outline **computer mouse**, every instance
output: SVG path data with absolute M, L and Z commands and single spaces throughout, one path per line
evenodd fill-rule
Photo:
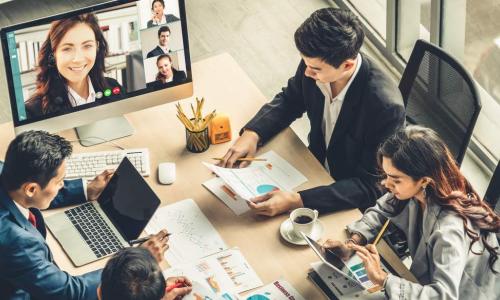
M 164 163 L 160 163 L 158 166 L 158 179 L 161 184 L 171 184 L 175 181 L 176 177 L 176 172 L 175 163 L 171 162 L 166 162 Z

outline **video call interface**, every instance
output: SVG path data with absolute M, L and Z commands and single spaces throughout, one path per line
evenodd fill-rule
M 137 95 L 178 85 L 188 80 L 187 62 L 179 9 L 178 0 L 140 0 L 88 13 L 71 16 L 45 24 L 8 32 L 6 34 L 17 112 L 17 121 L 38 120 L 88 108 Z

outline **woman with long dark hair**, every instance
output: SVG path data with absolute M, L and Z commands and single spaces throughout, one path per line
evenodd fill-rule
M 108 52 L 108 45 L 99 27 L 97 18 L 92 14 L 83 14 L 66 19 L 52 22 L 48 35 L 40 50 L 38 58 L 38 72 L 36 80 L 36 90 L 33 96 L 26 101 L 26 109 L 29 117 L 39 116 L 51 113 L 61 113 L 71 111 L 72 107 L 95 102 L 97 92 L 102 92 L 106 89 L 121 88 L 116 80 L 104 77 L 105 67 L 105 58 Z
M 158 70 L 156 77 L 156 81 L 147 84 L 147 87 L 152 88 L 160 88 L 164 85 L 170 83 L 176 84 L 186 81 L 186 76 L 185 72 L 175 69 L 172 65 L 172 59 L 170 55 L 166 54 L 163 54 L 159 56 L 158 55 L 156 63 Z
M 386 295 L 391 299 L 500 299 L 500 282 L 498 256 L 498 242 L 495 235 L 500 229 L 500 218 L 480 197 L 461 173 L 451 153 L 442 140 L 432 130 L 417 126 L 410 126 L 402 129 L 383 143 L 378 152 L 378 161 L 385 174 L 382 184 L 388 189 L 388 193 L 381 197 L 374 207 L 367 209 L 362 219 L 348 226 L 351 238 L 345 242 L 327 240 L 323 246 L 332 249 L 345 259 L 355 252 L 364 262 L 367 274 L 371 281 L 385 288 Z M 365 245 L 372 241 L 387 218 L 405 233 L 412 260 L 411 271 L 420 283 L 414 283 L 383 271 L 380 264 L 380 258 L 375 245 Z

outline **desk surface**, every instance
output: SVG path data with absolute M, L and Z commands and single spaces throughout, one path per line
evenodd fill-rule
M 286 279 L 307 299 L 319 299 L 323 297 L 319 290 L 307 278 L 307 272 L 310 267 L 310 263 L 318 260 L 314 253 L 306 246 L 292 246 L 282 239 L 279 234 L 279 226 L 289 216 L 286 214 L 271 218 L 252 215 L 237 216 L 219 200 L 204 188 L 201 183 L 214 176 L 200 163 L 223 155 L 232 142 L 210 146 L 209 150 L 200 154 L 189 153 L 185 148 L 185 133 L 183 127 L 176 117 L 175 106 L 171 103 L 125 115 L 137 132 L 133 135 L 116 141 L 121 146 L 127 148 L 147 147 L 150 151 L 152 175 L 146 179 L 165 205 L 188 198 L 194 199 L 198 205 L 220 234 L 229 247 L 238 247 L 265 284 L 280 278 Z M 194 96 L 205 97 L 205 113 L 214 109 L 230 116 L 233 137 L 237 137 L 239 129 L 251 118 L 266 100 L 254 84 L 232 58 L 226 53 L 193 64 Z M 308 178 L 308 182 L 300 186 L 298 190 L 331 183 L 332 179 L 289 127 L 259 151 L 265 152 L 272 149 L 291 163 Z M 358 210 L 349 210 L 319 217 L 325 226 L 324 238 L 345 239 L 343 230 L 346 225 L 362 216 Z M 58 265 L 64 270 L 74 275 L 80 274 L 103 267 L 106 259 L 79 268 L 75 268 L 50 233 L 47 239 Z M 158 163 L 168 161 L 175 162 L 177 166 L 177 180 L 170 186 L 160 185 L 157 181 L 157 167 Z M 4 154 L 10 140 L 14 137 L 12 123 L 0 124 L 0 153 Z M 115 149 L 109 144 L 86 148 L 74 143 L 74 152 L 89 152 Z M 77 137 L 73 129 L 59 133 L 70 141 Z M 181 102 L 185 105 L 194 102 L 192 98 Z

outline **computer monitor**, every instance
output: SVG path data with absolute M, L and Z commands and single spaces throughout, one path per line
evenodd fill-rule
M 86 146 L 132 134 L 133 130 L 122 114 L 192 96 L 193 90 L 184 0 L 152 0 L 124 1 L 113 1 L 0 29 L 13 121 L 16 133 L 32 129 L 54 132 L 75 127 L 82 144 Z

